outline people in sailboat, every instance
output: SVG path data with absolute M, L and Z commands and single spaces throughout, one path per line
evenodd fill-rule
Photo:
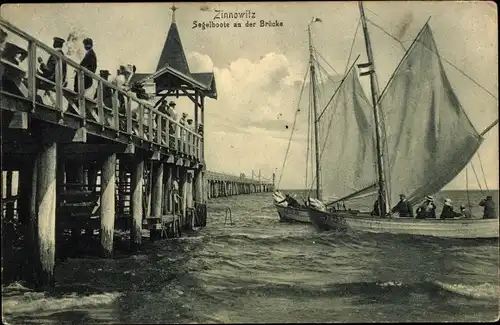
M 434 204 L 434 200 L 432 196 L 427 196 L 422 204 L 417 208 L 416 212 L 417 214 L 416 219 L 436 219 L 436 205 Z
M 38 61 L 40 65 L 39 69 L 41 73 L 40 74 L 43 78 L 47 79 L 55 83 L 56 77 L 56 72 L 57 58 L 55 55 L 51 55 L 48 60 L 46 64 L 44 63 L 42 58 L 38 56 Z M 59 37 L 53 37 L 53 48 L 63 56 L 64 56 L 64 52 L 63 52 L 62 48 L 65 42 L 65 40 Z M 62 60 L 62 79 L 63 87 L 66 87 L 66 82 L 67 64 Z M 37 86 L 53 88 L 52 84 L 48 87 L 46 82 L 40 81 L 37 78 Z
M 460 205 L 460 212 L 463 218 L 470 219 L 474 219 L 474 218 L 470 210 L 465 207 L 467 206 L 463 205 Z
M 394 213 L 399 213 L 399 217 L 402 218 L 412 218 L 414 217 L 412 205 L 411 204 L 407 199 L 405 194 L 399 194 L 400 200 L 395 207 L 394 207 L 390 210 Z
M 286 194 L 285 197 L 286 198 L 277 204 L 280 204 L 286 202 L 288 207 L 293 207 L 300 208 L 301 206 L 299 202 L 294 198 L 288 194 Z
M 440 214 L 440 219 L 448 219 L 457 218 L 461 216 L 461 214 L 453 210 L 452 201 L 451 199 L 447 198 L 446 198 L 444 202 L 444 204 L 441 215 Z
M 488 195 L 486 198 L 480 201 L 479 205 L 484 207 L 483 218 L 484 219 L 494 219 L 498 217 L 496 212 L 496 208 L 495 204 L 491 195 Z

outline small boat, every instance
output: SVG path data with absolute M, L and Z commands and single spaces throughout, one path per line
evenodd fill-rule
M 499 224 L 498 219 L 481 219 L 477 220 L 465 219 L 424 219 L 402 218 L 375 218 L 368 213 L 364 213 L 357 211 L 349 211 L 327 212 L 314 209 L 309 209 L 309 215 L 313 224 L 319 231 L 325 231 L 334 230 L 339 232 L 354 231 L 358 231 L 374 233 L 381 233 L 402 234 L 420 236 L 428 236 L 463 239 L 495 238 L 499 238 Z
M 274 204 L 277 210 L 281 222 L 291 222 L 306 223 L 310 224 L 311 222 L 307 208 L 307 206 L 288 206 L 288 202 L 285 201 L 286 197 L 278 190 L 273 193 Z M 316 208 L 321 209 L 320 206 L 322 204 L 313 198 L 309 199 L 311 205 L 316 206 Z
M 372 101 L 368 100 L 358 78 L 358 73 L 354 67 L 355 61 L 332 97 L 331 103 L 317 119 L 326 132 L 320 159 L 317 164 L 332 166 L 323 177 L 322 191 L 340 198 L 324 204 L 326 210 L 308 206 L 310 220 L 318 230 L 355 231 L 455 238 L 499 238 L 499 215 L 494 219 L 425 219 L 399 218 L 398 213 L 391 213 L 391 202 L 395 204 L 400 193 L 405 195 L 412 206 L 422 202 L 427 195 L 438 192 L 467 166 L 478 150 L 486 133 L 498 123 L 498 118 L 482 132 L 477 132 L 460 103 L 446 75 L 429 22 L 427 21 L 403 56 L 380 96 L 369 35 L 362 2 L 358 3 L 368 62 L 357 65 L 358 70 L 365 70 L 359 76 L 370 76 Z M 371 212 L 335 208 L 334 205 L 368 195 L 377 196 L 377 203 Z
M 288 154 L 296 126 L 297 116 L 300 111 L 300 104 L 302 97 L 306 79 L 309 74 L 310 78 L 310 97 L 316 98 L 316 90 L 318 79 L 316 73 L 317 70 L 325 70 L 319 63 L 315 55 L 315 51 L 312 45 L 311 34 L 309 27 L 308 30 L 310 54 L 308 70 L 304 77 L 302 84 L 302 89 L 298 101 L 299 104 L 296 111 L 291 133 L 286 154 L 284 159 L 280 178 L 276 187 L 277 189 L 273 195 L 274 203 L 281 221 L 307 223 L 311 222 L 306 204 L 321 209 L 322 204 L 319 200 L 321 199 L 320 180 L 316 178 L 316 197 L 309 191 L 308 197 L 303 204 L 298 203 L 293 197 L 287 198 L 279 189 L 281 178 L 287 159 Z M 308 129 L 307 142 L 311 147 L 314 139 L 316 166 L 319 166 L 318 161 L 320 159 L 318 150 L 319 146 L 318 131 L 317 123 L 311 117 L 317 115 L 317 103 L 315 99 L 309 104 Z M 309 188 L 307 179 L 308 171 L 312 170 L 312 164 L 313 160 L 312 156 L 313 150 L 308 150 L 305 166 L 306 166 L 306 174 L 305 189 Z M 313 18 L 311 23 L 322 21 L 318 18 Z M 312 135 L 313 129 L 315 136 Z

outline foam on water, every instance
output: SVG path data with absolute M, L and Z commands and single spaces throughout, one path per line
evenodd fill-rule
M 66 313 L 66 319 L 72 319 L 74 310 L 83 310 L 88 314 L 82 323 L 92 323 L 104 319 L 110 323 L 214 323 L 279 322 L 355 322 L 464 321 L 493 320 L 498 317 L 499 279 L 498 242 L 447 240 L 433 238 L 352 233 L 341 234 L 330 232 L 317 233 L 311 225 L 281 223 L 272 202 L 272 193 L 211 200 L 207 228 L 183 238 L 152 242 L 146 239 L 139 253 L 112 259 L 69 259 L 56 268 L 56 294 L 35 293 L 18 282 L 2 288 L 4 314 L 11 323 L 26 323 L 26 319 L 39 321 L 42 313 L 46 324 L 61 324 L 55 314 Z M 224 225 L 226 206 L 231 206 L 234 225 Z
M 97 294 L 83 295 L 76 293 L 72 293 L 66 294 L 60 297 L 53 297 L 43 292 L 34 292 L 17 283 L 4 289 L 6 294 L 3 297 L 2 307 L 4 315 L 22 314 L 43 312 L 56 311 L 72 310 L 76 309 L 107 305 L 113 302 L 120 297 L 120 293 L 116 292 L 103 293 Z

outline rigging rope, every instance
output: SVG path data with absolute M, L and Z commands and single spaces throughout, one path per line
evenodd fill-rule
M 471 166 L 474 173 L 480 189 L 482 196 L 483 194 L 483 190 L 480 183 L 479 177 L 478 177 L 473 164 L 471 161 Z
M 479 151 L 477 151 L 477 155 L 479 160 L 481 171 L 483 175 L 483 178 L 485 183 L 485 187 L 488 192 L 489 190 L 485 174 L 483 167 L 483 166 L 480 156 Z
M 324 108 L 318 117 L 317 116 L 317 121 L 319 121 L 330 104 L 333 100 L 338 91 L 345 80 L 347 76 L 348 73 L 346 73 L 343 77 L 341 81 L 339 86 L 337 88 L 334 93 L 331 97 L 327 104 L 326 104 Z M 354 63 L 358 60 L 360 55 L 358 55 L 348 72 L 354 67 Z
M 484 87 L 471 77 L 462 70 L 445 58 L 438 53 L 435 52 L 427 46 L 423 44 L 421 45 L 423 45 L 429 50 L 436 54 L 437 56 L 452 67 L 479 87 L 484 91 L 494 98 L 496 100 L 498 100 L 498 97 L 496 96 Z M 369 19 L 366 20 L 376 27 L 400 44 L 402 48 L 403 48 L 405 52 L 407 50 L 403 43 L 398 39 L 380 26 Z M 414 41 L 412 40 L 408 40 L 404 42 Z M 381 98 L 382 96 L 378 97 Z
M 361 21 L 361 19 L 359 19 L 357 25 L 354 35 L 349 54 L 346 64 L 345 71 L 344 70 L 344 74 L 345 76 L 349 67 L 349 64 L 352 53 L 356 39 L 356 38 L 359 28 Z
M 321 54 L 315 49 L 314 48 L 314 52 L 318 55 L 319 55 L 320 58 L 324 60 L 323 61 L 337 74 L 340 75 L 340 73 L 335 70 Z
M 371 20 L 367 18 L 366 20 L 379 29 L 384 33 L 396 41 L 403 49 L 405 51 L 407 50 L 402 41 L 401 41 L 397 38 L 388 32 L 380 26 Z
M 341 82 L 342 81 L 333 79 L 326 69 L 318 63 L 318 67 L 327 77 L 333 84 L 337 84 Z
M 465 175 L 466 179 L 466 192 L 468 203 L 468 208 L 470 212 L 471 210 L 471 205 L 469 193 L 468 182 L 468 166 L 467 165 L 465 171 L 466 171 Z
M 280 189 L 279 188 L 284 171 L 285 166 L 291 143 L 291 142 L 295 128 L 297 117 L 299 111 L 300 103 L 302 96 L 303 91 L 305 87 L 305 82 L 306 78 L 309 73 L 309 69 L 307 69 L 303 79 L 302 85 L 300 93 L 298 102 L 297 103 L 297 108 L 295 112 L 294 121 L 292 127 L 292 129 L 289 140 L 285 156 L 282 166 L 280 176 L 277 184 L 276 189 Z

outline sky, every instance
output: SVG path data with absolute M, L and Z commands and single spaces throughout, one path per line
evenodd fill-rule
M 307 94 L 300 105 L 301 109 L 297 116 L 297 126 L 284 171 L 282 165 L 288 144 L 303 78 L 308 66 L 308 49 L 307 26 L 313 17 L 319 17 L 323 22 L 312 25 L 312 37 L 316 49 L 328 64 L 324 63 L 329 75 L 342 75 L 346 69 L 352 44 L 351 62 L 360 53 L 360 62 L 366 62 L 363 38 L 360 29 L 354 38 L 359 19 L 357 2 L 259 3 L 177 3 L 176 20 L 191 72 L 214 72 L 218 91 L 218 100 L 206 99 L 205 116 L 206 161 L 208 170 L 248 176 L 261 170 L 263 179 L 269 179 L 274 171 L 281 188 L 304 188 L 305 178 L 307 117 Z M 493 2 L 370 2 L 365 2 L 365 14 L 372 23 L 368 23 L 380 89 L 385 85 L 404 53 L 402 46 L 376 26 L 400 40 L 407 48 L 428 18 L 441 56 L 456 67 L 444 62 L 445 69 L 459 99 L 477 131 L 481 132 L 498 117 L 498 92 L 497 11 Z M 89 3 L 85 4 L 2 4 L 0 16 L 50 46 L 54 36 L 65 38 L 71 33 L 92 38 L 98 59 L 98 70 L 105 69 L 115 72 L 120 64 L 135 64 L 139 73 L 154 72 L 171 22 L 171 3 Z M 444 189 L 486 188 L 499 188 L 498 125 L 486 135 L 482 146 L 472 162 L 479 179 L 479 183 L 469 166 L 467 183 L 465 169 Z M 234 19 L 214 20 L 215 10 L 255 13 L 255 19 L 238 19 L 244 26 L 246 21 L 257 22 L 257 27 L 193 28 L 193 22 L 227 21 L 233 23 Z M 187 100 L 178 100 L 178 110 L 193 115 L 193 104 Z M 258 27 L 261 20 L 283 22 L 283 27 Z M 495 96 L 491 96 L 455 69 L 462 71 Z M 326 81 L 324 94 L 332 93 L 334 86 Z M 369 85 L 365 77 L 362 84 L 369 95 Z M 485 176 L 484 178 L 479 161 L 481 160 Z M 82 54 L 77 51 L 75 61 Z M 8 40 L 16 43 L 14 36 Z

